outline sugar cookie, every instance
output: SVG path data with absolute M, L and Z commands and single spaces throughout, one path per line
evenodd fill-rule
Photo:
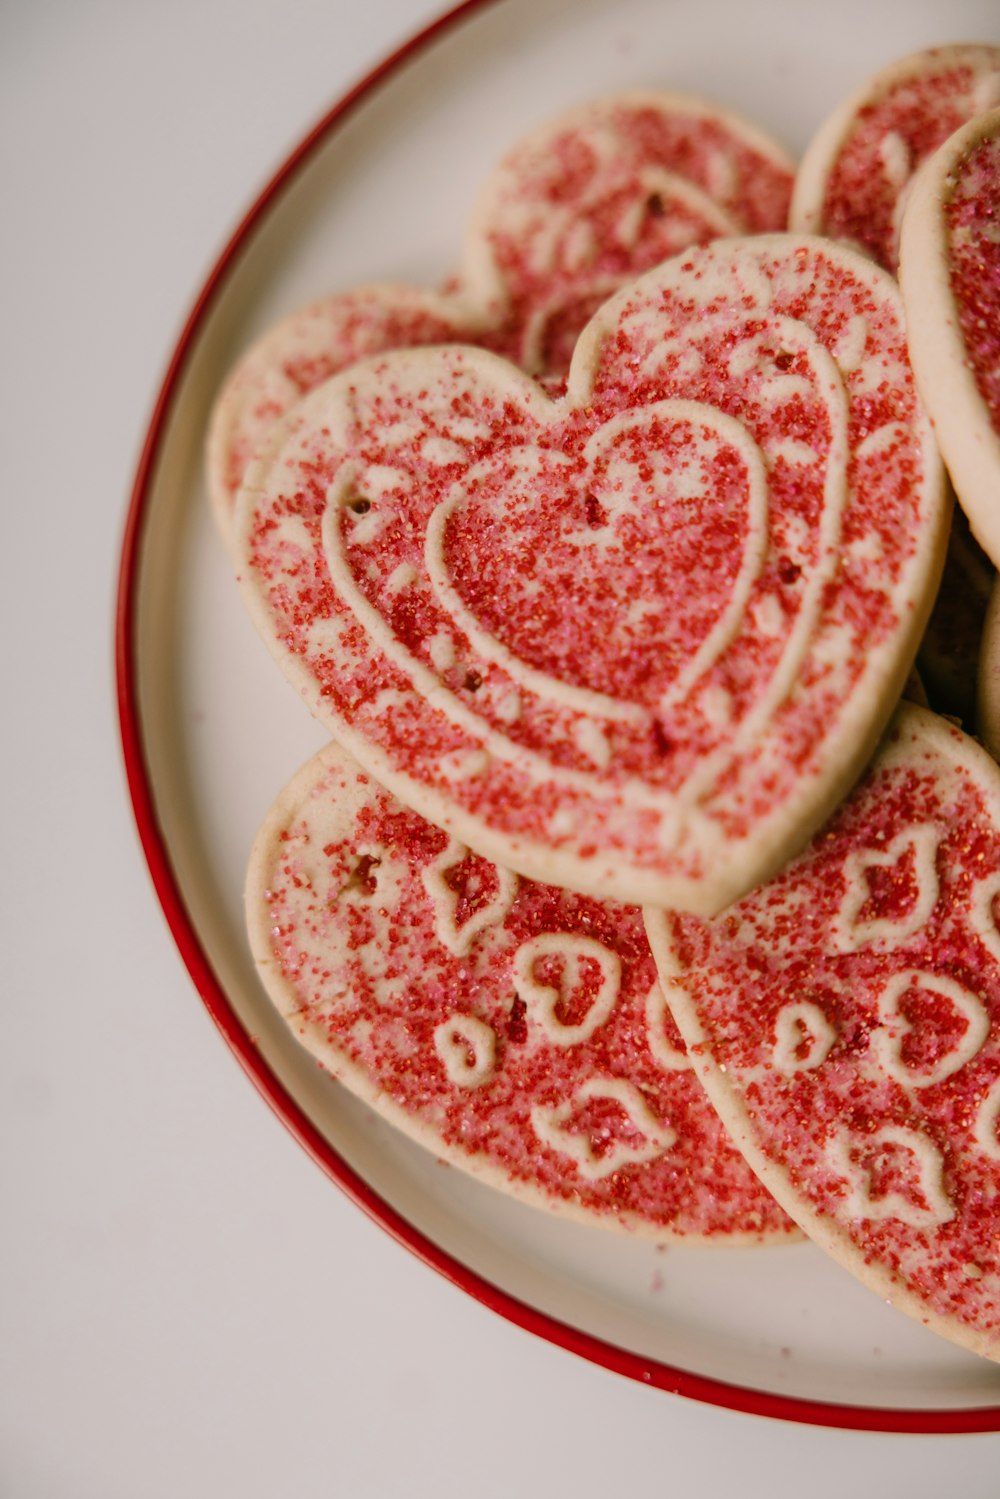
M 494 347 L 534 376 L 567 372 L 577 337 L 594 311 L 623 283 L 686 248 L 718 237 L 785 230 L 795 166 L 783 150 L 749 122 L 708 102 L 681 95 L 636 91 L 587 102 L 528 135 L 511 150 L 488 180 L 472 215 L 459 281 L 475 305 L 506 307 L 505 335 Z

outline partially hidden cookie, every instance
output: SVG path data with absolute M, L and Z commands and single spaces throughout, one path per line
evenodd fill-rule
M 578 335 L 598 306 L 625 282 L 688 247 L 720 237 L 785 230 L 795 166 L 785 152 L 754 125 L 710 102 L 678 94 L 636 91 L 589 101 L 530 133 L 512 148 L 485 184 L 469 223 L 458 282 L 473 305 L 504 308 L 504 325 L 493 347 L 535 376 L 566 374 Z
M 213 406 L 207 439 L 206 472 L 210 503 L 220 534 L 229 543 L 235 499 L 251 459 L 259 452 L 278 419 L 306 393 L 358 359 L 390 349 L 440 343 L 473 342 L 489 321 L 483 313 L 477 322 L 470 307 L 454 297 L 408 285 L 384 283 L 363 286 L 313 302 L 282 319 L 251 347 L 231 372 Z
M 974 116 L 1000 104 L 1000 47 L 982 44 L 959 44 L 928 49 L 900 59 L 868 80 L 830 115 L 808 146 L 797 172 L 789 220 L 793 232 L 825 234 L 855 244 L 888 269 L 896 268 L 902 214 L 916 170 L 953 132 Z
M 384 792 L 333 746 L 308 764 L 281 795 L 255 842 L 245 900 L 252 949 L 267 992 L 299 1040 L 334 1077 L 418 1143 L 489 1184 L 534 1204 L 581 1220 L 654 1237 L 741 1244 L 798 1236 L 732 1146 L 694 1076 L 663 1003 L 640 912 L 524 881 L 469 853 Z
M 956 492 L 976 538 L 995 565 L 1000 563 L 1000 222 L 1000 108 L 974 120 L 951 137 L 919 173 L 904 218 L 900 271 L 914 370 Z
M 734 1139 L 765 1184 L 810 1236 L 878 1294 L 943 1335 L 993 1359 L 1000 1356 L 1000 769 L 971 738 L 926 710 L 903 706 L 863 782 L 807 850 L 776 878 L 712 922 L 648 910 L 645 917 L 664 989 L 697 1071 Z
M 703 101 L 663 92 L 635 92 L 591 101 L 541 126 L 515 145 L 487 180 L 473 211 L 456 274 L 440 292 L 394 283 L 347 289 L 289 314 L 241 358 L 215 403 L 208 440 L 207 473 L 211 503 L 220 532 L 229 539 L 233 501 L 250 458 L 260 448 L 276 418 L 307 391 L 357 359 L 396 348 L 459 342 L 487 346 L 541 377 L 563 379 L 577 335 L 600 303 L 627 280 L 686 246 L 721 235 L 785 229 L 794 166 L 781 148 L 746 121 Z
M 917 665 L 928 696 L 924 704 L 945 715 L 957 717 L 968 731 L 972 731 L 976 720 L 977 673 L 988 602 L 997 571 L 972 534 L 966 516 L 960 507 L 953 507 L 952 522 L 940 588 L 918 651 Z
M 607 302 L 580 337 L 563 399 L 553 400 L 512 365 L 474 349 L 405 350 L 353 367 L 301 401 L 248 476 L 237 509 L 237 557 L 246 601 L 266 641 L 312 711 L 398 797 L 486 857 L 534 878 L 599 895 L 714 913 L 771 873 L 813 833 L 863 768 L 899 696 L 934 596 L 948 519 L 940 462 L 911 380 L 896 284 L 867 259 L 827 241 L 756 235 L 697 248 L 657 268 Z
M 1000 581 L 995 580 L 991 590 L 985 614 L 977 664 L 976 705 L 976 733 L 995 760 L 1000 761 Z

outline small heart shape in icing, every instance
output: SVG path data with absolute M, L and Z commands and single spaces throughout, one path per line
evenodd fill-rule
M 955 1218 L 955 1208 L 943 1187 L 941 1154 L 925 1134 L 898 1125 L 891 1125 L 855 1139 L 847 1132 L 837 1133 L 826 1152 L 830 1164 L 845 1183 L 844 1212 L 848 1217 L 867 1221 L 892 1220 L 918 1228 L 932 1228 Z
M 674 1130 L 656 1117 L 643 1093 L 631 1083 L 622 1079 L 589 1078 L 581 1084 L 572 1098 L 552 1106 L 534 1105 L 531 1115 L 536 1134 L 547 1144 L 572 1158 L 583 1177 L 598 1181 L 628 1165 L 638 1165 L 655 1159 L 667 1152 L 677 1139 Z
M 939 838 L 937 828 L 929 825 L 906 828 L 886 848 L 862 848 L 844 865 L 845 891 L 838 915 L 837 942 L 842 951 L 850 951 L 870 945 L 902 942 L 925 925 L 937 900 L 939 888 L 935 861 Z
M 529 1020 L 538 1025 L 550 1042 L 560 1046 L 570 1046 L 590 1038 L 607 1019 L 619 998 L 621 983 L 620 963 L 614 953 L 597 940 L 587 937 L 558 933 L 540 935 L 521 945 L 513 958 L 513 984 L 518 997 L 523 1000 Z
M 902 706 L 868 773 L 811 845 L 776 877 L 712 921 L 647 909 L 646 924 L 666 994 L 698 1073 L 735 1141 L 773 1194 L 813 1239 L 874 1290 L 931 1328 L 993 1359 L 1000 1360 L 1000 958 L 992 904 L 1000 884 L 1000 769 L 976 743 L 928 711 Z M 899 853 L 909 842 L 935 871 L 935 897 L 889 941 L 843 944 L 844 893 L 878 848 Z M 807 912 L 790 937 L 779 913 Z
M 722 1243 L 785 1239 L 796 1232 L 728 1142 L 664 1015 L 653 961 L 639 911 L 519 879 L 474 857 L 387 793 L 334 745 L 308 764 L 279 797 L 255 844 L 247 879 L 246 908 L 252 946 L 262 980 L 292 1032 L 337 1079 L 435 1155 L 528 1202 L 594 1223 L 651 1236 Z
M 975 994 L 962 984 L 946 976 L 919 970 L 904 970 L 894 974 L 878 996 L 880 1025 L 873 1033 L 873 1045 L 883 1070 L 907 1087 L 930 1087 L 950 1076 L 975 1057 L 989 1037 L 990 1016 Z
M 303 400 L 246 480 L 236 527 L 245 598 L 266 640 L 313 710 L 396 794 L 482 855 L 530 876 L 620 898 L 712 912 L 758 882 L 812 831 L 865 763 L 905 676 L 933 595 L 947 513 L 938 459 L 910 377 L 897 290 L 869 261 L 824 242 L 762 236 L 704 247 L 657 268 L 603 307 L 580 338 L 564 399 L 553 400 L 509 364 L 469 348 L 404 351 L 355 366 Z
M 435 909 L 437 938 L 455 955 L 462 956 L 467 952 L 479 932 L 503 918 L 516 896 L 518 879 L 515 875 L 471 854 L 469 850 L 450 840 L 440 855 L 422 870 L 424 885 Z

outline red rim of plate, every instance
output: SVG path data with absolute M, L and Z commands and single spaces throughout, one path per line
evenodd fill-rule
M 239 223 L 198 295 L 174 349 L 150 419 L 134 481 L 122 542 L 116 613 L 116 681 L 124 766 L 138 831 L 155 890 L 177 948 L 206 1007 L 230 1047 L 264 1098 L 309 1154 L 361 1209 L 423 1262 L 497 1314 L 545 1340 L 646 1385 L 726 1409 L 821 1426 L 928 1434 L 1000 1430 L 1000 1405 L 953 1410 L 877 1408 L 815 1401 L 734 1385 L 647 1358 L 571 1326 L 509 1294 L 449 1254 L 385 1202 L 333 1149 L 259 1054 L 210 963 L 180 889 L 161 824 L 146 756 L 139 706 L 136 636 L 143 534 L 155 474 L 173 404 L 193 346 L 223 284 L 249 238 L 301 169 L 365 99 L 441 36 L 497 0 L 463 0 L 393 51 L 329 109 L 283 162 Z

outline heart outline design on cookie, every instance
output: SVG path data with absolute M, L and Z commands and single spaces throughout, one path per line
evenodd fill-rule
M 767 548 L 765 459 L 736 420 L 692 401 L 666 401 L 612 418 L 594 433 L 583 450 L 584 459 L 593 464 L 596 451 L 623 433 L 657 421 L 701 429 L 703 445 L 711 435 L 741 456 L 747 471 L 747 524 L 738 571 L 727 603 L 694 653 L 654 706 L 658 712 L 670 708 L 714 663 L 721 650 L 732 639 L 744 615 L 751 588 L 761 569 Z M 452 492 L 438 503 L 427 520 L 424 559 L 426 576 L 442 609 L 482 658 L 502 666 L 518 688 L 598 720 L 641 722 L 642 706 L 619 701 L 606 694 L 558 678 L 527 663 L 478 622 L 449 575 L 444 556 L 445 529 L 468 494 Z M 332 581 L 353 612 L 379 640 L 385 653 L 430 695 L 449 691 L 442 673 L 432 672 L 385 631 L 381 620 L 354 579 L 346 555 L 343 514 L 373 487 L 353 465 L 344 465 L 328 493 L 328 504 L 322 521 L 324 550 Z M 838 494 L 833 495 L 828 513 L 832 522 L 823 543 L 828 569 L 817 569 L 810 583 L 809 602 L 813 604 L 834 563 Z M 787 646 L 793 659 L 781 674 L 786 680 L 797 663 L 794 637 Z M 455 700 L 449 711 L 462 716 L 463 706 Z M 594 484 L 584 485 L 600 506 L 600 491 L 594 496 Z M 799 616 L 809 622 L 812 615 L 803 607 Z
M 917 1130 L 898 1125 L 888 1125 L 860 1140 L 854 1140 L 846 1130 L 838 1131 L 828 1145 L 827 1154 L 830 1165 L 848 1183 L 844 1211 L 849 1217 L 874 1221 L 896 1218 L 915 1228 L 932 1227 L 950 1222 L 955 1217 L 955 1209 L 942 1185 L 943 1165 L 940 1153 L 926 1136 Z M 893 1189 L 879 1195 L 872 1193 L 872 1170 L 858 1157 L 862 1146 L 870 1157 L 887 1148 L 906 1153 L 912 1162 L 910 1177 L 924 1199 L 923 1206 L 902 1191 Z
M 747 526 L 739 568 L 728 603 L 706 637 L 659 702 L 662 709 L 678 698 L 714 661 L 722 647 L 732 638 L 744 613 L 750 589 L 763 564 L 767 540 L 766 522 L 767 498 L 763 457 L 736 420 L 691 401 L 666 401 L 615 417 L 595 432 L 584 449 L 584 458 L 594 465 L 598 449 L 623 433 L 662 419 L 694 429 L 702 427 L 702 442 L 707 444 L 710 431 L 720 445 L 724 442 L 742 455 L 748 474 Z M 558 698 L 594 716 L 613 719 L 630 717 L 630 705 L 545 674 L 516 656 L 479 625 L 449 574 L 445 562 L 445 529 L 466 497 L 462 495 L 443 499 L 432 513 L 426 530 L 425 567 L 438 600 L 483 657 L 501 661 L 513 677 L 518 677 L 538 695 Z M 588 485 L 588 495 L 603 512 L 607 510 L 606 498 L 598 486 Z
M 567 1047 L 589 1040 L 610 1015 L 619 997 L 621 985 L 620 962 L 613 952 L 596 939 L 571 933 L 547 932 L 530 939 L 518 948 L 513 957 L 513 983 L 516 994 L 525 1003 L 528 1021 L 553 1045 Z M 597 988 L 584 1014 L 572 1024 L 561 1020 L 558 1014 L 560 1004 L 581 982 L 583 965 L 588 962 L 596 967 L 599 975 Z M 557 984 L 539 980 L 535 970 L 536 961 L 547 957 L 562 958 L 562 972 Z
M 990 1026 L 989 1017 L 982 1004 L 970 990 L 947 976 L 915 969 L 907 969 L 892 976 L 878 996 L 879 1024 L 872 1033 L 873 1051 L 881 1066 L 891 1078 L 909 1088 L 933 1087 L 962 1068 L 980 1051 L 989 1036 Z M 907 1018 L 899 1005 L 909 989 L 924 990 L 946 1001 L 966 1024 L 958 1041 L 942 1054 L 931 1067 L 916 1068 L 907 1065 L 903 1057 L 903 1047 L 907 1038 L 916 1027 Z
M 835 925 L 835 938 L 838 950 L 847 953 L 871 945 L 901 943 L 918 931 L 928 921 L 938 897 L 939 887 L 935 861 L 940 837 L 937 828 L 929 825 L 906 828 L 885 849 L 862 849 L 852 855 L 845 865 L 844 875 L 846 887 Z M 864 906 L 872 898 L 865 879 L 869 871 L 891 869 L 902 861 L 908 854 L 912 854 L 915 893 L 910 910 L 897 917 L 878 916 L 864 920 L 860 919 Z
M 591 1181 L 598 1181 L 628 1165 L 645 1164 L 667 1152 L 677 1139 L 676 1132 L 669 1126 L 657 1120 L 640 1090 L 626 1079 L 595 1077 L 587 1079 L 578 1087 L 572 1098 L 554 1106 L 535 1105 L 531 1111 L 531 1122 L 537 1136 L 548 1147 L 571 1157 L 581 1175 Z M 606 1100 L 617 1104 L 629 1122 L 644 1138 L 639 1142 L 617 1141 L 601 1152 L 597 1152 L 589 1139 L 568 1129 L 575 1108 L 592 1100 Z

